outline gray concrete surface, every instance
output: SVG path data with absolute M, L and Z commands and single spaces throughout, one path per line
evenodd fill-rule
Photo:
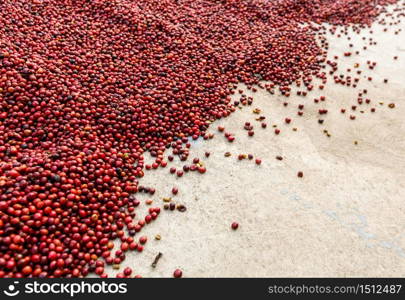
M 364 43 L 362 36 L 370 37 L 369 30 L 363 30 L 360 35 L 353 35 L 351 40 L 329 36 L 330 47 L 329 58 L 339 54 L 339 70 L 344 71 L 358 62 L 363 73 L 359 88 L 367 88 L 371 104 L 364 104 L 354 113 L 349 112 L 356 101 L 358 89 L 337 86 L 330 80 L 322 93 L 316 90 L 305 98 L 292 95 L 286 108 L 282 104 L 286 98 L 261 91 L 254 93 L 254 105 L 239 110 L 228 118 L 215 123 L 209 131 L 215 133 L 214 140 L 193 142 L 190 158 L 199 157 L 207 167 L 207 174 L 187 173 L 181 178 L 169 174 L 169 166 L 183 166 L 177 159 L 166 168 L 147 172 L 140 184 L 147 186 L 155 186 L 158 192 L 153 196 L 138 195 L 140 200 L 153 199 L 153 205 L 161 206 L 163 197 L 171 196 L 171 187 L 179 187 L 179 194 L 172 199 L 187 206 L 187 212 L 163 212 L 156 222 L 148 226 L 142 233 L 149 237 L 143 253 L 129 253 L 120 270 L 128 265 L 145 277 L 171 277 L 175 268 L 183 269 L 184 277 L 335 276 L 405 276 L 405 84 L 405 52 L 404 25 L 390 27 L 387 33 L 382 33 L 383 26 L 375 25 L 372 37 L 379 43 L 365 51 L 361 50 Z M 252 160 L 236 161 L 239 153 L 250 153 L 262 159 L 262 166 L 256 166 Z M 216 129 L 219 124 L 237 136 L 235 142 L 231 145 Z M 260 107 L 269 127 L 263 130 L 252 111 Z M 255 136 L 250 138 L 242 127 L 247 120 L 255 126 Z M 323 125 L 317 123 L 319 107 L 329 109 Z M 342 53 L 349 50 L 349 42 L 355 45 L 352 51 L 360 50 L 360 54 L 344 59 Z M 150 266 L 158 251 L 164 255 L 155 269 Z M 297 117 L 297 106 L 300 102 L 305 105 L 303 117 Z M 367 68 L 366 60 L 377 61 L 377 67 L 372 71 Z M 321 95 L 328 97 L 325 102 L 315 104 L 312 99 Z M 237 231 L 231 230 L 230 225 L 234 220 L 241 225 Z M 273 125 L 277 125 L 282 131 L 279 136 L 274 135 Z M 284 117 L 292 117 L 291 125 L 283 124 Z M 303 179 L 296 178 L 297 171 L 304 171 Z M 349 114 L 356 114 L 356 121 L 349 120 Z M 284 161 L 275 160 L 276 155 L 283 155 Z M 211 155 L 207 160 L 203 154 L 210 150 Z M 153 239 L 156 233 L 163 238 L 159 241 Z M 399 27 L 404 30 L 397 35 L 393 34 Z M 226 151 L 233 153 L 231 157 L 223 157 Z M 342 115 L 339 108 L 346 108 L 348 112 Z M 389 103 L 395 103 L 395 109 L 387 108 Z M 329 139 L 324 133 L 324 128 L 332 135 Z M 371 83 L 365 79 L 370 75 L 374 78 Z M 369 111 L 372 106 L 377 108 L 374 114 Z M 109 269 L 109 274 L 116 274 L 116 270 Z M 384 78 L 390 79 L 388 84 L 383 83 Z M 148 205 L 142 205 L 141 213 Z

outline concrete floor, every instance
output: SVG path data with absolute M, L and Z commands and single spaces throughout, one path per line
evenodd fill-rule
M 128 265 L 145 277 L 171 277 L 174 269 L 181 268 L 185 277 L 226 277 L 329 276 L 405 276 L 405 132 L 405 55 L 404 24 L 390 28 L 387 33 L 382 33 L 382 26 L 374 26 L 373 38 L 379 43 L 365 51 L 360 49 L 366 44 L 360 37 L 369 35 L 365 29 L 360 36 L 352 35 L 353 50 L 361 50 L 360 55 L 345 58 L 342 53 L 349 50 L 347 39 L 329 36 L 330 46 L 329 56 L 339 55 L 341 73 L 358 62 L 363 73 L 359 88 L 355 89 L 334 85 L 331 79 L 321 94 L 317 89 L 305 98 L 294 95 L 288 99 L 289 105 L 284 107 L 285 98 L 260 91 L 254 94 L 253 104 L 212 125 L 210 132 L 215 133 L 215 139 L 208 141 L 193 142 L 190 158 L 199 157 L 207 167 L 207 174 L 186 173 L 181 179 L 168 173 L 171 166 L 180 167 L 184 164 L 176 160 L 164 169 L 148 171 L 139 184 L 156 187 L 157 191 L 153 197 L 138 194 L 140 200 L 153 199 L 153 205 L 162 206 L 162 198 L 171 196 L 172 186 L 179 187 L 179 194 L 172 199 L 187 206 L 187 212 L 162 212 L 160 217 L 141 233 L 150 237 L 143 253 L 129 253 L 120 270 Z M 367 88 L 371 104 L 364 104 L 353 113 L 350 108 L 356 101 L 359 89 Z M 250 153 L 262 159 L 262 165 L 258 166 L 251 160 L 238 161 L 236 157 L 241 153 Z M 267 129 L 262 129 L 251 111 L 260 107 L 268 125 Z M 220 124 L 237 137 L 232 145 L 215 129 Z M 255 136 L 250 138 L 242 127 L 247 120 L 255 126 Z M 319 107 L 328 109 L 323 126 L 317 123 Z M 163 256 L 154 270 L 150 265 L 158 252 L 162 252 Z M 305 104 L 304 117 L 297 117 L 297 104 Z M 377 61 L 377 67 L 372 71 L 367 68 L 366 60 Z M 325 94 L 327 101 L 315 104 L 312 99 Z M 234 220 L 241 225 L 236 232 L 229 227 Z M 276 136 L 272 124 L 281 129 L 281 134 Z M 285 117 L 292 117 L 291 125 L 283 122 Z M 297 178 L 297 171 L 304 171 L 303 179 Z M 356 121 L 349 120 L 350 114 L 356 114 Z M 153 239 L 156 233 L 163 238 L 159 241 Z M 204 156 L 206 150 L 212 154 L 207 160 Z M 231 157 L 223 157 L 226 151 L 233 153 Z M 346 114 L 340 114 L 340 108 L 347 108 Z M 329 139 L 324 133 L 324 128 L 332 135 Z M 388 108 L 388 103 L 395 103 L 395 109 Z M 372 83 L 365 80 L 370 74 L 373 78 Z M 285 157 L 282 161 L 274 159 L 278 155 Z M 370 107 L 376 107 L 376 113 L 370 113 Z M 395 36 L 394 29 L 404 30 Z M 113 275 L 118 271 L 110 269 L 109 274 Z M 388 84 L 383 83 L 384 78 L 390 79 Z M 148 208 L 143 204 L 140 212 Z

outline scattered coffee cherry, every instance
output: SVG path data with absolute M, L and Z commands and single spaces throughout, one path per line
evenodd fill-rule
M 163 200 L 165 202 L 169 202 L 173 199 L 169 197 L 168 197 L 164 197 Z
M 178 193 L 178 188 L 174 187 L 172 189 L 172 193 L 173 195 L 177 195 Z
M 132 269 L 130 267 L 126 267 L 123 272 L 123 274 L 127 277 L 131 275 L 132 273 Z
M 147 241 L 147 237 L 145 236 L 143 236 L 139 238 L 139 243 L 141 244 L 145 244 Z
M 178 204 L 180 205 L 176 205 L 178 206 L 176 207 L 178 211 L 183 212 L 185 212 L 187 209 L 185 205 L 181 204 Z
M 303 172 L 301 171 L 300 170 L 297 174 L 298 177 L 301 178 L 303 177 Z
M 234 230 L 238 229 L 239 225 L 237 222 L 233 222 L 231 225 L 231 228 Z
M 237 82 L 245 83 L 251 92 L 263 87 L 273 95 L 277 87 L 285 99 L 290 96 L 293 82 L 300 86 L 302 97 L 315 88 L 315 78 L 323 82 L 317 85 L 321 91 L 326 83 L 325 62 L 331 67 L 330 73 L 337 84 L 355 87 L 360 77 L 339 76 L 337 62 L 327 61 L 328 42 L 322 40 L 327 31 L 316 26 L 299 26 L 303 23 L 330 23 L 345 26 L 355 22 L 359 29 L 371 24 L 391 0 L 336 1 L 337 5 L 330 5 L 330 1 L 263 1 L 253 7 L 249 1 L 215 1 L 215 5 L 205 5 L 210 1 L 160 1 L 158 5 L 151 5 L 145 0 L 120 2 L 92 1 L 63 1 L 63 6 L 57 0 L 1 1 L 0 22 L 1 47 L 0 52 L 0 210 L 2 214 L 0 220 L 0 277 L 83 277 L 91 273 L 107 277 L 101 261 L 118 268 L 125 258 L 126 250 L 143 252 L 143 246 L 134 242 L 132 237 L 158 217 L 160 209 L 150 207 L 146 216 L 141 216 L 138 222 L 133 221 L 141 202 L 133 197 L 137 192 L 153 195 L 156 189 L 141 187 L 138 182 L 147 171 L 166 167 L 168 163 L 163 160 L 165 151 L 172 151 L 166 160 L 172 162 L 176 155 L 182 162 L 189 158 L 190 140 L 211 139 L 215 136 L 206 132 L 210 124 L 229 115 L 236 110 L 230 99 L 233 93 L 241 93 L 237 106 L 252 105 L 253 99 L 237 88 Z M 207 172 L 203 165 L 195 163 L 178 171 L 173 167 L 168 171 L 180 177 L 187 171 Z M 166 7 L 165 16 L 175 27 L 155 19 L 162 7 Z M 117 277 L 130 277 L 133 271 L 125 268 Z M 118 241 L 120 248 L 112 258 L 113 240 Z M 154 158 L 150 164 L 144 161 L 146 151 Z M 165 209 L 175 210 L 175 204 L 171 201 Z M 225 137 L 232 143 L 236 137 L 230 134 Z M 376 62 L 368 62 L 368 68 L 373 69 Z M 394 11 L 389 17 L 399 16 L 401 12 Z M 255 108 L 252 113 L 260 115 L 262 110 Z M 64 24 L 57 28 L 43 24 Z M 368 45 L 376 45 L 375 41 L 369 38 Z M 359 52 L 345 52 L 345 57 Z M 235 57 L 235 35 L 238 39 Z M 362 105 L 364 99 L 357 99 L 358 105 Z M 157 39 L 165 41 L 164 45 L 158 44 Z M 182 28 L 187 28 L 187 34 L 182 34 Z M 218 125 L 219 133 L 226 129 Z M 326 100 L 323 95 L 316 103 Z M 348 34 L 345 28 L 340 35 Z
M 181 278 L 182 276 L 182 271 L 180 269 L 176 269 L 173 274 L 173 277 L 176 278 Z

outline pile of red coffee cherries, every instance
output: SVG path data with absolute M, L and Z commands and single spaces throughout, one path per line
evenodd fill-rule
M 256 84 L 261 80 L 271 81 L 284 94 L 288 94 L 290 84 L 299 79 L 310 89 L 312 78 L 325 76 L 320 69 L 325 60 L 325 49 L 321 49 L 315 40 L 316 26 L 307 22 L 343 24 L 356 23 L 369 24 L 382 9 L 374 5 L 396 2 L 391 0 L 330 1 L 326 0 L 224 0 L 220 1 L 206 0 L 5 0 L 0 3 L 0 277 L 81 277 L 93 272 L 105 278 L 104 264 L 120 264 L 125 258 L 125 252 L 131 250 L 142 251 L 145 241 L 136 241 L 134 236 L 159 216 L 160 207 L 150 208 L 147 216 L 138 216 L 140 221 L 134 222 L 136 208 L 140 203 L 135 197 L 144 169 L 143 153 L 148 150 L 155 159 L 153 167 L 165 167 L 164 150 L 187 142 L 187 138 L 204 136 L 210 122 L 228 116 L 235 109 L 229 100 L 237 83 Z M 119 250 L 114 251 L 114 240 L 119 241 Z M 133 270 L 126 270 L 122 276 L 130 276 Z

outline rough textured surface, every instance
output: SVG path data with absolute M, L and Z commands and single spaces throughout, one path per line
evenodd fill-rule
M 194 142 L 189 158 L 200 157 L 207 167 L 207 174 L 186 173 L 181 179 L 169 174 L 168 168 L 147 172 L 140 184 L 158 187 L 154 197 L 138 196 L 143 199 L 154 199 L 154 204 L 162 202 L 162 197 L 171 196 L 172 186 L 179 187 L 179 193 L 172 200 L 186 205 L 187 212 L 163 212 L 157 221 L 144 230 L 149 239 L 143 254 L 129 252 L 122 267 L 131 265 L 136 272 L 148 277 L 170 277 L 174 269 L 182 268 L 184 277 L 331 276 L 405 276 L 405 210 L 403 204 L 405 197 L 405 142 L 404 138 L 405 126 L 405 79 L 404 34 L 394 35 L 393 31 L 399 27 L 390 28 L 388 33 L 382 33 L 382 26 L 375 25 L 373 37 L 379 43 L 363 52 L 361 36 L 369 37 L 368 30 L 363 30 L 361 35 L 352 35 L 354 50 L 361 50 L 360 55 L 343 59 L 342 53 L 348 50 L 348 40 L 329 37 L 331 48 L 329 56 L 340 55 L 340 71 L 358 62 L 363 72 L 360 87 L 368 89 L 368 96 L 373 100 L 370 105 L 362 104 L 365 114 L 355 111 L 356 120 L 349 122 L 350 107 L 354 104 L 358 90 L 338 86 L 330 82 L 322 93 L 316 91 L 305 98 L 291 96 L 287 108 L 282 105 L 285 98 L 260 91 L 254 94 L 254 104 L 235 113 L 228 118 L 215 123 L 210 130 L 216 134 L 214 140 Z M 262 159 L 262 166 L 256 166 L 253 161 L 237 161 L 238 153 L 250 153 Z M 217 125 L 222 125 L 237 136 L 232 145 L 216 130 Z M 251 109 L 261 108 L 268 125 L 267 129 L 262 129 Z M 242 125 L 249 120 L 255 127 L 255 137 L 249 138 Z M 323 125 L 318 124 L 316 116 L 320 107 L 329 109 Z M 154 270 L 150 265 L 158 252 L 164 253 Z M 373 72 L 366 68 L 366 60 L 379 62 Z M 304 117 L 295 115 L 299 103 L 305 104 Z M 311 99 L 323 94 L 328 99 L 316 105 Z M 240 225 L 236 232 L 229 227 L 234 220 Z M 274 135 L 273 124 L 282 130 L 279 136 Z M 282 121 L 287 115 L 293 119 L 288 126 Z M 373 82 L 366 82 L 366 74 L 372 74 Z M 304 171 L 304 178 L 297 178 L 297 171 Z M 159 233 L 162 238 L 159 242 L 152 238 Z M 211 151 L 209 159 L 204 157 L 204 151 Z M 345 115 L 339 112 L 341 107 L 348 109 Z M 329 139 L 323 132 L 324 128 L 332 135 Z M 387 105 L 392 102 L 397 106 L 391 110 Z M 233 153 L 231 157 L 223 157 L 226 151 Z M 274 159 L 278 155 L 285 157 L 282 161 Z M 370 113 L 370 107 L 376 107 L 376 113 Z M 175 158 L 175 166 L 184 165 Z M 384 78 L 389 78 L 389 84 L 382 83 Z M 392 59 L 395 55 L 399 57 L 397 62 Z

